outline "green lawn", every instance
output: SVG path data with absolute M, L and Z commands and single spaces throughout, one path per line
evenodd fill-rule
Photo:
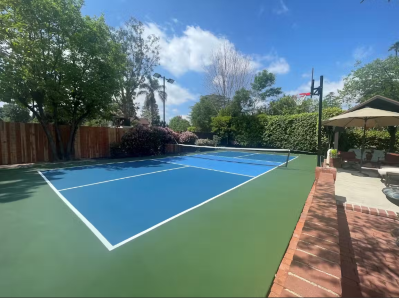
M 288 168 L 278 168 L 198 208 L 191 211 L 112 251 L 108 251 L 98 239 L 60 199 L 33 168 L 0 170 L 0 296 L 214 296 L 263 296 L 267 294 L 313 182 L 316 160 L 315 156 L 302 155 L 289 163 Z M 186 183 L 195 183 L 195 177 L 187 177 Z

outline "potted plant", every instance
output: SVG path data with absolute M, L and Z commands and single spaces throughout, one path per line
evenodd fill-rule
M 341 168 L 342 164 L 342 160 L 339 156 L 338 158 L 338 153 L 337 149 L 332 149 L 330 152 L 330 167 Z

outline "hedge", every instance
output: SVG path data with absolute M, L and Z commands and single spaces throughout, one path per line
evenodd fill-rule
M 219 135 L 225 142 L 235 140 L 237 145 L 245 147 L 286 148 L 297 151 L 317 152 L 317 135 L 318 113 L 303 113 L 304 114 L 270 116 L 265 114 L 256 115 L 247 115 L 236 117 L 214 117 L 212 120 L 212 131 Z M 360 148 L 362 142 L 363 130 L 360 128 L 352 128 L 340 133 L 339 146 L 339 150 L 347 151 L 352 148 Z M 373 146 L 380 150 L 388 150 L 390 136 L 385 128 L 380 130 L 374 129 L 368 130 L 366 134 L 366 147 Z M 329 140 L 333 140 L 333 132 L 331 127 L 326 127 L 322 126 L 322 140 L 323 152 L 325 152 L 329 146 Z M 323 109 L 323 119 L 327 119 L 333 117 L 342 113 L 342 109 L 334 108 Z M 399 135 L 397 132 L 396 145 L 396 151 L 399 147 Z

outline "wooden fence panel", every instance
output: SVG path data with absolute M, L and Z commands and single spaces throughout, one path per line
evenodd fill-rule
M 46 162 L 53 159 L 48 140 L 46 135 L 40 124 L 36 123 L 13 123 L 0 121 L 0 164 L 18 164 L 23 163 Z M 110 145 L 114 142 L 120 142 L 123 135 L 128 129 L 123 128 L 91 127 L 81 126 L 78 131 L 75 140 L 74 151 L 76 159 L 85 158 L 95 158 L 110 157 Z M 59 126 L 60 132 L 65 151 L 70 133 L 70 126 Z M 49 125 L 50 132 L 55 138 L 55 130 L 53 125 Z

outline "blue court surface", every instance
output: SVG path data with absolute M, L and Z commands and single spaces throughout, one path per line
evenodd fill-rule
M 211 154 L 201 154 L 97 165 L 50 170 L 39 172 L 58 195 L 71 209 L 92 231 L 108 249 L 112 250 L 191 210 L 200 206 L 234 188 L 285 163 L 287 156 L 281 155 L 271 155 L 265 156 L 253 153 L 232 152 L 229 151 Z M 296 158 L 291 155 L 290 160 Z

